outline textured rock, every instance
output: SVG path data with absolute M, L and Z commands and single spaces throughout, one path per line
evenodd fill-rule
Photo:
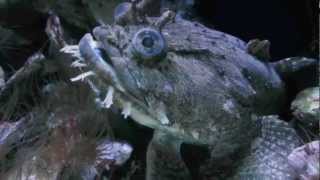
M 290 166 L 287 156 L 296 148 L 301 145 L 300 138 L 292 127 L 287 123 L 279 119 L 275 116 L 267 116 L 262 119 L 261 134 L 255 141 L 252 145 L 251 151 L 248 157 L 244 159 L 234 179 L 237 180 L 253 180 L 257 179 L 262 180 L 268 180 L 272 179 L 277 180 L 291 180 L 295 179 L 296 175 L 294 171 Z
M 314 126 L 318 125 L 320 121 L 319 120 L 320 111 L 319 102 L 319 91 L 320 91 L 319 87 L 313 87 L 305 90 L 299 93 L 296 98 L 291 104 L 291 108 L 295 117 L 304 124 Z
M 109 139 L 103 139 L 100 143 L 96 143 L 94 139 L 87 138 L 80 133 L 79 129 L 74 120 L 66 121 L 66 119 L 55 126 L 49 125 L 53 130 L 51 134 L 47 139 L 47 143 L 43 144 L 38 147 L 35 145 L 29 148 L 20 148 L 16 156 L 16 162 L 10 170 L 2 176 L 0 176 L 1 179 L 16 180 L 16 179 L 25 180 L 57 180 L 67 178 L 73 178 L 85 180 L 94 180 L 95 178 L 100 176 L 103 171 L 113 169 L 122 165 L 129 159 L 133 149 L 128 143 L 113 141 Z M 4 149 L 2 145 L 5 141 L 16 129 L 20 123 L 4 123 L 0 125 L 0 150 Z M 52 116 L 56 118 L 56 114 Z M 67 118 L 71 118 L 68 115 Z
M 106 168 L 107 169 L 109 169 L 109 165 L 110 166 L 114 165 L 119 166 L 125 163 L 129 158 L 133 150 L 133 149 L 129 144 L 122 142 L 118 142 L 107 139 L 102 141 L 102 142 L 98 144 L 96 149 L 97 151 L 97 158 L 96 163 L 99 167 L 102 163 Z
M 320 179 L 320 141 L 314 141 L 302 146 L 297 148 L 292 151 L 288 158 L 290 164 L 299 176 L 299 180 L 316 180 Z

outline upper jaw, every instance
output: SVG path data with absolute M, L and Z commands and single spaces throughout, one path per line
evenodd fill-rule
M 97 49 L 106 49 L 103 47 L 98 42 L 94 40 L 91 34 L 87 34 L 79 41 L 79 48 L 80 54 L 83 59 L 90 64 L 90 67 L 94 73 L 97 77 L 96 78 L 100 79 L 104 82 L 109 86 L 107 94 L 105 98 L 102 102 L 107 108 L 111 106 L 111 104 L 116 104 L 119 108 L 123 110 L 122 114 L 126 117 L 129 116 L 136 121 L 141 124 L 153 128 L 157 128 L 166 124 L 161 124 L 161 118 L 159 122 L 159 117 L 154 116 L 153 111 L 146 105 L 138 99 L 127 92 L 122 84 L 119 79 L 113 66 L 105 61 L 102 56 L 98 53 Z M 98 86 L 97 89 L 101 89 Z
M 142 102 L 133 96 L 124 88 L 117 75 L 115 70 L 111 64 L 108 64 L 98 52 L 97 50 L 101 48 L 105 50 L 105 47 L 102 47 L 101 44 L 94 40 L 91 34 L 87 34 L 79 41 L 78 49 L 82 59 L 89 64 L 89 70 L 95 76 L 91 79 L 86 79 L 90 86 L 101 91 L 105 90 L 107 85 L 107 92 L 104 100 L 99 101 L 105 108 L 109 108 L 113 103 L 120 109 L 122 109 L 122 113 L 125 117 L 130 117 L 138 123 L 145 126 L 155 129 L 161 130 L 168 133 L 172 134 L 180 138 L 185 139 L 185 137 L 189 137 L 182 131 L 178 128 L 174 127 L 168 118 L 165 112 L 159 112 L 149 107 L 143 102 Z M 102 81 L 104 85 L 93 83 L 93 79 L 97 79 Z
M 99 50 L 97 49 L 105 49 L 101 47 L 102 45 L 93 39 L 92 35 L 88 33 L 80 40 L 79 45 L 80 54 L 83 58 L 84 59 L 89 62 L 89 63 L 92 67 L 94 72 L 98 74 L 103 79 L 112 86 L 113 86 L 118 90 L 123 92 L 125 91 L 113 67 L 104 60 L 98 52 Z
M 99 101 L 102 106 L 108 109 L 113 103 L 120 109 L 122 109 L 122 113 L 125 117 L 130 117 L 138 123 L 151 128 L 165 131 L 165 132 L 176 135 L 180 137 L 186 136 L 179 129 L 172 127 L 172 124 L 164 111 L 158 111 L 148 106 L 143 102 L 138 99 L 125 89 L 118 77 L 116 72 L 114 68 L 111 64 L 108 64 L 98 52 L 97 50 L 101 49 L 105 50 L 105 47 L 101 46 L 100 41 L 101 40 L 95 41 L 91 34 L 86 34 L 80 41 L 78 46 L 81 57 L 85 62 L 89 64 L 88 69 L 92 71 L 94 75 L 91 79 L 86 79 L 92 89 L 92 86 L 102 92 L 107 88 L 107 92 L 104 100 Z M 100 84 L 102 83 L 95 84 L 95 79 L 104 83 Z M 110 58 L 109 51 L 107 53 Z

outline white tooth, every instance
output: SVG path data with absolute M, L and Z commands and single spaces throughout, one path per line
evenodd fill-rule
M 97 159 L 95 163 L 97 167 L 98 166 L 98 164 L 99 166 L 102 161 L 98 159 Z
M 87 65 L 87 64 L 80 62 L 83 60 L 78 60 L 74 61 L 71 65 L 71 67 L 76 68 L 80 68 L 88 66 Z
M 62 52 L 72 54 L 75 52 L 78 52 L 79 50 L 79 46 L 77 45 L 68 45 L 66 46 L 61 49 L 60 48 L 60 52 Z
M 88 72 L 83 73 L 75 77 L 70 79 L 72 82 L 75 82 L 80 80 L 83 81 L 86 80 L 84 79 L 90 76 L 94 75 L 96 74 L 92 71 L 88 71 Z
M 132 104 L 130 102 L 126 102 L 124 105 L 123 110 L 121 114 L 124 115 L 125 120 L 131 113 Z
M 80 52 L 76 52 L 70 55 L 80 61 L 83 61 L 84 60 L 81 55 Z
M 80 53 L 79 46 L 77 45 L 68 45 L 66 46 L 61 49 L 60 48 L 60 52 L 66 53 L 71 55 L 71 56 L 76 58 L 80 60 L 84 59 L 82 58 Z
M 167 116 L 165 115 L 167 114 L 161 113 L 160 112 L 159 117 L 161 124 L 165 125 L 169 124 L 170 121 L 169 120 Z
M 200 134 L 198 134 L 200 133 L 196 131 L 192 131 L 191 134 L 193 137 L 193 138 L 198 139 L 199 139 Z
M 114 88 L 111 86 L 109 86 L 107 94 L 105 98 L 102 103 L 104 107 L 108 109 L 109 108 L 110 108 L 113 103 Z
M 165 105 L 162 103 L 160 103 L 155 113 L 157 117 L 157 119 L 162 123 L 160 124 L 166 125 L 170 123 L 170 122 L 167 116 L 166 111 Z

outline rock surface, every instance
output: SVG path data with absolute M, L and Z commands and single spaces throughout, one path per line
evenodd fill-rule
M 297 148 L 292 151 L 288 158 L 290 164 L 298 175 L 299 176 L 299 180 L 316 180 L 320 179 L 320 141 L 314 141 Z
M 319 126 L 320 120 L 319 121 L 320 111 L 320 104 L 319 106 L 320 99 L 319 95 L 320 89 L 319 87 L 313 87 L 304 90 L 297 95 L 296 99 L 292 102 L 291 107 L 293 111 L 293 115 L 302 123 L 306 125 L 315 126 Z

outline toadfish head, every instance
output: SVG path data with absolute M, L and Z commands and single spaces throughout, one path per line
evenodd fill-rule
M 219 144 L 219 151 L 231 150 L 246 142 L 250 142 L 250 138 L 256 131 L 253 124 L 252 114 L 254 103 L 266 107 L 260 99 L 276 99 L 280 93 L 273 89 L 282 89 L 281 81 L 273 70 L 246 53 L 246 47 L 244 42 L 234 37 L 221 32 L 210 30 L 199 24 L 179 19 L 164 26 L 163 22 L 167 22 L 166 18 L 160 17 L 161 22 L 156 20 L 151 24 L 129 25 L 125 26 L 113 25 L 107 25 L 96 27 L 91 34 L 86 34 L 79 43 L 79 48 L 81 56 L 88 65 L 89 72 L 85 76 L 93 75 L 103 81 L 103 85 L 94 82 L 99 92 L 105 92 L 106 96 L 102 104 L 106 107 L 113 105 L 121 108 L 125 117 L 129 116 L 139 123 L 152 128 L 162 130 L 172 134 L 186 142 L 201 144 Z M 269 89 L 261 88 L 261 84 L 267 84 Z M 272 91 L 272 97 L 262 95 Z M 75 79 L 82 79 L 82 76 Z
M 168 53 L 167 41 L 161 32 L 156 27 L 148 26 L 131 26 L 127 28 L 116 25 L 113 26 L 104 26 L 96 27 L 93 31 L 93 35 L 87 34 L 82 38 L 79 44 L 80 54 L 90 66 L 89 67 L 90 71 L 102 78 L 109 86 L 105 101 L 107 107 L 111 106 L 110 101 L 117 106 L 123 109 L 123 113 L 125 117 L 129 116 L 142 124 L 153 128 L 174 131 L 172 127 L 174 121 L 170 121 L 167 104 L 176 105 L 179 98 L 179 92 L 176 86 L 177 76 L 185 76 L 178 74 L 177 68 L 171 59 L 170 52 Z

